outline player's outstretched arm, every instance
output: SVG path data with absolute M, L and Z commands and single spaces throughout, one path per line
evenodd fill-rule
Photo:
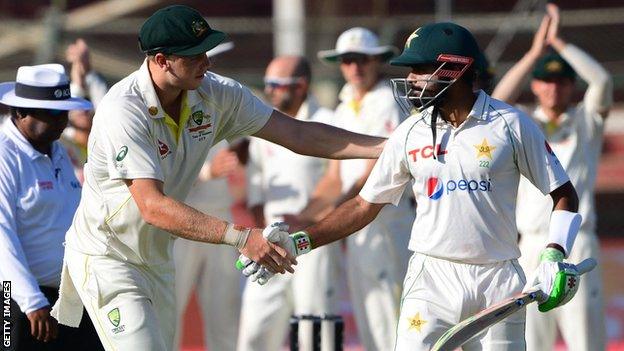
M 270 271 L 282 273 L 286 271 L 293 272 L 292 264 L 296 264 L 296 259 L 284 250 L 262 238 L 262 229 L 241 228 L 219 219 L 202 213 L 164 194 L 162 182 L 152 179 L 135 179 L 126 181 L 131 194 L 139 209 L 142 217 L 146 222 L 180 237 L 191 240 L 219 244 L 226 244 L 237 247 L 241 253 L 269 269 Z
M 265 126 L 253 135 L 283 146 L 297 153 L 311 156 L 335 159 L 372 158 L 377 158 L 382 150 L 386 139 L 351 132 L 322 123 L 301 121 L 287 116 L 275 109 Z
M 493 98 L 506 102 L 510 104 L 514 104 L 519 96 L 523 86 L 529 79 L 531 70 L 539 58 L 544 54 L 548 44 L 546 39 L 551 22 L 550 15 L 545 15 L 542 20 L 540 26 L 534 36 L 532 45 L 528 52 L 507 72 L 496 86 L 492 94 Z

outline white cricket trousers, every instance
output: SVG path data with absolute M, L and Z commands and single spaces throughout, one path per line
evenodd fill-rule
M 70 276 L 87 311 L 92 320 L 102 344 L 107 351 L 143 350 L 156 351 L 172 351 L 175 328 L 174 271 L 173 263 L 154 267 L 139 266 L 105 256 L 90 256 L 71 250 L 66 250 L 65 257 Z
M 606 334 L 602 276 L 599 242 L 596 235 L 592 233 L 579 232 L 569 257 L 567 261 L 576 264 L 587 258 L 592 257 L 599 261 L 596 268 L 582 276 L 578 290 L 573 299 L 565 305 L 554 309 L 546 313 L 539 312 L 535 304 L 527 307 L 527 325 L 526 338 L 528 351 L 550 350 L 554 348 L 558 326 L 569 351 L 600 351 L 606 349 Z M 547 236 L 529 235 L 521 236 L 520 247 L 523 256 L 518 260 L 527 273 L 531 272 L 539 265 L 539 254 L 546 244 Z
M 347 238 L 347 265 L 346 269 L 350 296 L 360 341 L 364 349 L 368 351 L 383 350 L 391 350 L 395 342 L 395 334 L 400 304 L 401 290 L 401 283 L 405 273 L 410 254 L 408 247 L 411 227 L 414 218 L 413 213 L 407 213 L 401 209 L 387 206 L 374 221 L 356 233 Z
M 338 310 L 338 287 L 340 272 L 341 257 L 339 243 L 333 243 L 314 250 L 307 254 L 297 258 L 298 263 L 295 267 L 295 274 L 277 274 L 263 286 L 254 282 L 248 281 L 243 294 L 243 298 L 239 336 L 238 351 L 270 351 L 281 350 L 289 327 L 289 319 L 292 314 L 312 314 L 316 315 L 329 314 L 336 314 Z
M 397 341 L 394 350 L 405 351 L 428 351 L 435 343 L 450 327 L 484 309 L 522 291 L 526 280 L 519 263 L 515 260 L 504 261 L 492 264 L 480 265 L 458 263 L 416 253 L 411 258 L 405 279 L 399 321 L 397 331 Z M 525 350 L 524 328 L 525 324 L 524 308 L 496 324 L 463 346 L 463 350 L 481 350 L 506 351 Z
M 241 298 L 240 287 L 241 274 L 234 266 L 239 254 L 237 250 L 230 246 L 209 244 L 178 238 L 174 244 L 173 253 L 176 271 L 175 276 L 176 309 L 177 323 L 175 345 L 180 348 L 183 334 L 183 316 L 194 287 L 197 292 L 198 301 L 203 323 L 204 341 L 206 348 L 212 351 L 230 351 L 235 350 L 237 340 Z

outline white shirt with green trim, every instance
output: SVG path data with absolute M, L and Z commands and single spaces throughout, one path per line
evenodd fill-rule
M 95 115 L 88 146 L 88 160 L 84 171 L 85 179 L 81 201 L 72 225 L 67 234 L 67 247 L 91 255 L 107 255 L 136 264 L 156 265 L 170 262 L 173 235 L 145 222 L 125 183 L 125 179 L 147 178 L 161 180 L 164 184 L 164 194 L 179 201 L 184 201 L 204 162 L 211 146 L 224 139 L 230 140 L 255 133 L 265 125 L 274 110 L 258 99 L 245 87 L 233 80 L 208 72 L 197 90 L 187 91 L 185 99 L 189 116 L 180 116 L 180 132 L 176 136 L 165 121 L 165 113 L 155 93 L 146 62 L 140 69 L 113 86 L 102 101 Z
M 515 203 L 521 173 L 546 195 L 568 181 L 568 177 L 537 126 L 521 111 L 495 99 L 481 91 L 466 121 L 456 128 L 438 119 L 436 147 L 432 147 L 432 134 L 430 124 L 431 109 L 406 119 L 389 138 L 380 157 L 360 194 L 367 201 L 373 203 L 397 203 L 405 187 L 411 182 L 417 203 L 417 215 L 413 227 L 409 246 L 410 250 L 443 259 L 472 264 L 487 264 L 520 257 L 515 219 Z

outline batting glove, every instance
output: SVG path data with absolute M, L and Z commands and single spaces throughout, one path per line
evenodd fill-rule
M 284 223 L 278 222 L 270 225 L 263 230 L 263 237 L 269 241 L 277 244 L 289 252 L 294 257 L 310 252 L 312 248 L 310 239 L 308 234 L 302 231 L 288 235 L 288 225 Z M 269 271 L 265 268 L 241 254 L 235 266 L 247 277 L 250 277 L 251 281 L 256 282 L 263 286 L 274 274 Z
M 538 286 L 544 294 L 539 303 L 538 308 L 540 312 L 546 312 L 552 309 L 563 305 L 570 301 L 577 291 L 580 280 L 580 276 L 576 266 L 573 264 L 563 262 L 564 255 L 561 251 L 554 248 L 545 248 L 540 255 L 540 264 L 534 272 L 531 279 L 526 283 L 525 290 Z

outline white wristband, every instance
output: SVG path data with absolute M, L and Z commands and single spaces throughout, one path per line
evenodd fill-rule
M 222 243 L 233 246 L 241 250 L 245 245 L 252 229 L 228 223 L 225 233 L 222 239 Z
M 555 243 L 561 246 L 565 251 L 565 257 L 568 257 L 572 249 L 576 237 L 579 230 L 582 219 L 580 214 L 564 210 L 556 210 L 552 212 L 550 221 L 548 243 Z

